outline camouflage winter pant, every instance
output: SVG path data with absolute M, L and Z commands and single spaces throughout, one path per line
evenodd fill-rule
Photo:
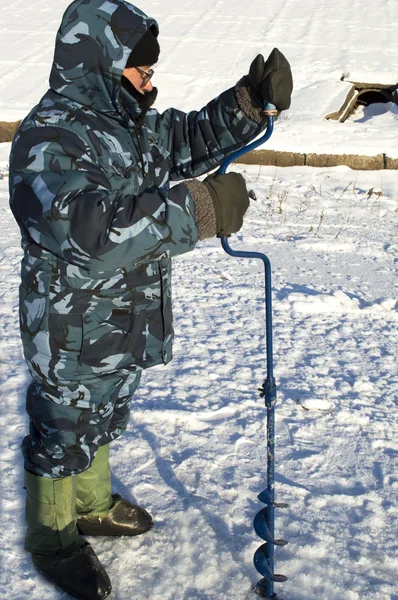
M 119 369 L 110 373 L 94 374 L 80 378 L 78 383 L 50 385 L 35 380 L 28 386 L 26 407 L 30 420 L 30 434 L 23 440 L 22 449 L 25 460 L 25 468 L 33 473 L 47 477 L 65 477 L 79 473 L 89 468 L 99 446 L 104 445 L 115 439 L 126 429 L 130 411 L 129 404 L 141 378 L 141 369 L 133 365 L 125 369 Z

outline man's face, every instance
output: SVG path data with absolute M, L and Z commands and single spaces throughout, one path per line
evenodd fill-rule
M 143 94 L 147 91 L 152 91 L 153 87 L 151 80 L 145 81 L 150 74 L 151 66 L 143 66 L 141 67 L 136 67 L 128 68 L 124 69 L 123 74 L 138 91 Z

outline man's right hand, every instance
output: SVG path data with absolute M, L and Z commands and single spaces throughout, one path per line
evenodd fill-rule
M 216 218 L 216 228 L 217 234 L 224 236 L 228 236 L 239 231 L 243 224 L 243 217 L 249 206 L 250 202 L 244 178 L 238 173 L 233 172 L 221 175 L 213 174 L 208 177 L 202 182 L 207 188 L 213 202 Z
M 249 83 L 262 104 L 266 103 L 270 103 L 276 106 L 277 110 L 281 111 L 289 108 L 291 103 L 291 96 L 293 88 L 293 82 L 290 64 L 282 53 L 275 47 L 265 62 L 264 57 L 260 54 L 255 58 L 251 64 L 248 76 Z

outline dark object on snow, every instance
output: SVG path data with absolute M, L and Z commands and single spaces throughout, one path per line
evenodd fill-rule
M 280 111 L 290 108 L 293 87 L 293 82 L 290 64 L 281 52 L 276 47 L 271 53 L 264 63 L 264 57 L 260 54 L 254 59 L 250 67 L 248 78 L 250 84 L 262 103 L 271 103 Z
M 77 528 L 83 535 L 104 536 L 139 535 L 151 529 L 154 521 L 147 511 L 123 498 L 118 494 L 112 494 L 111 472 L 109 458 L 109 444 L 99 448 L 90 468 L 77 475 L 76 492 L 76 506 Z
M 36 568 L 46 579 L 55 584 L 72 596 L 80 600 L 102 600 L 109 596 L 112 589 L 110 580 L 104 568 L 99 561 L 94 551 L 87 541 L 81 548 L 69 555 L 59 558 L 54 558 L 54 562 L 45 567 L 38 557 L 32 554 L 32 559 Z
M 134 504 L 132 504 L 117 494 L 113 494 L 114 504 L 104 516 L 92 515 L 79 515 L 77 519 L 77 524 L 80 534 L 94 536 L 133 536 L 142 534 L 150 530 L 154 524 L 151 515 L 144 509 Z
M 286 540 L 274 538 L 274 524 L 275 520 L 274 511 L 275 506 L 281 508 L 287 506 L 275 503 L 274 490 L 274 474 L 275 464 L 274 460 L 275 446 L 275 422 L 276 384 L 273 374 L 272 306 L 271 264 L 267 256 L 261 253 L 253 252 L 234 251 L 230 247 L 226 237 L 221 237 L 221 242 L 225 251 L 232 256 L 243 258 L 257 258 L 263 260 L 265 271 L 265 293 L 266 327 L 267 377 L 259 390 L 261 398 L 264 398 L 267 411 L 267 488 L 259 494 L 258 499 L 267 506 L 257 513 L 254 520 L 254 527 L 256 534 L 266 542 L 259 547 L 254 556 L 254 565 L 263 577 L 254 588 L 255 593 L 261 597 L 271 600 L 278 600 L 274 591 L 274 582 L 283 582 L 287 580 L 286 576 L 274 574 L 274 547 L 287 545 Z M 275 106 L 267 104 L 265 110 L 268 120 L 266 133 L 258 140 L 233 154 L 223 161 L 218 173 L 223 174 L 231 163 L 247 152 L 252 150 L 267 141 L 272 135 L 274 123 Z

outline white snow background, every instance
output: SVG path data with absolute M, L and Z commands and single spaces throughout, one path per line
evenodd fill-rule
M 271 260 L 273 275 L 275 373 L 278 389 L 276 444 L 276 496 L 290 508 L 277 511 L 276 533 L 290 544 L 276 551 L 276 572 L 289 576 L 288 582 L 274 587 L 283 600 L 398 600 L 397 567 L 398 428 L 397 415 L 398 378 L 396 352 L 398 340 L 397 263 L 398 182 L 395 171 L 356 172 L 344 167 L 326 169 L 238 166 L 256 193 L 241 232 L 230 240 L 234 248 L 265 252 Z M 265 378 L 264 276 L 261 262 L 229 258 L 215 239 L 199 244 L 194 252 L 174 260 L 175 359 L 170 366 L 147 370 L 134 400 L 129 431 L 112 445 L 114 490 L 150 509 L 156 523 L 152 532 L 136 539 L 90 539 L 112 578 L 114 600 L 255 600 L 250 588 L 259 578 L 251 560 L 261 542 L 252 529 L 252 518 L 262 506 L 256 496 L 266 485 L 265 407 L 256 390 Z M 155 79 L 160 91 L 158 109 L 173 105 L 186 110 L 197 108 L 245 74 L 254 55 L 279 47 L 291 61 L 296 85 L 291 109 L 282 114 L 267 147 L 285 150 L 397 154 L 397 105 L 370 106 L 344 124 L 322 120 L 341 89 L 340 75 L 347 71 L 394 82 L 398 81 L 397 0 L 305 0 L 200 0 L 144 0 L 138 5 L 160 21 L 162 52 Z M 3 468 L 0 483 L 2 522 L 0 595 L 8 600 L 65 600 L 69 598 L 37 575 L 23 549 L 23 468 L 19 445 L 28 428 L 23 399 L 28 379 L 18 336 L 17 295 L 21 254 L 18 229 L 9 210 L 7 180 L 0 181 L 1 407 L 0 454 Z M 46 90 L 55 34 L 67 0 L 0 0 L 0 120 L 15 120 L 24 116 Z M 0 144 L 0 165 L 5 171 L 10 144 Z

